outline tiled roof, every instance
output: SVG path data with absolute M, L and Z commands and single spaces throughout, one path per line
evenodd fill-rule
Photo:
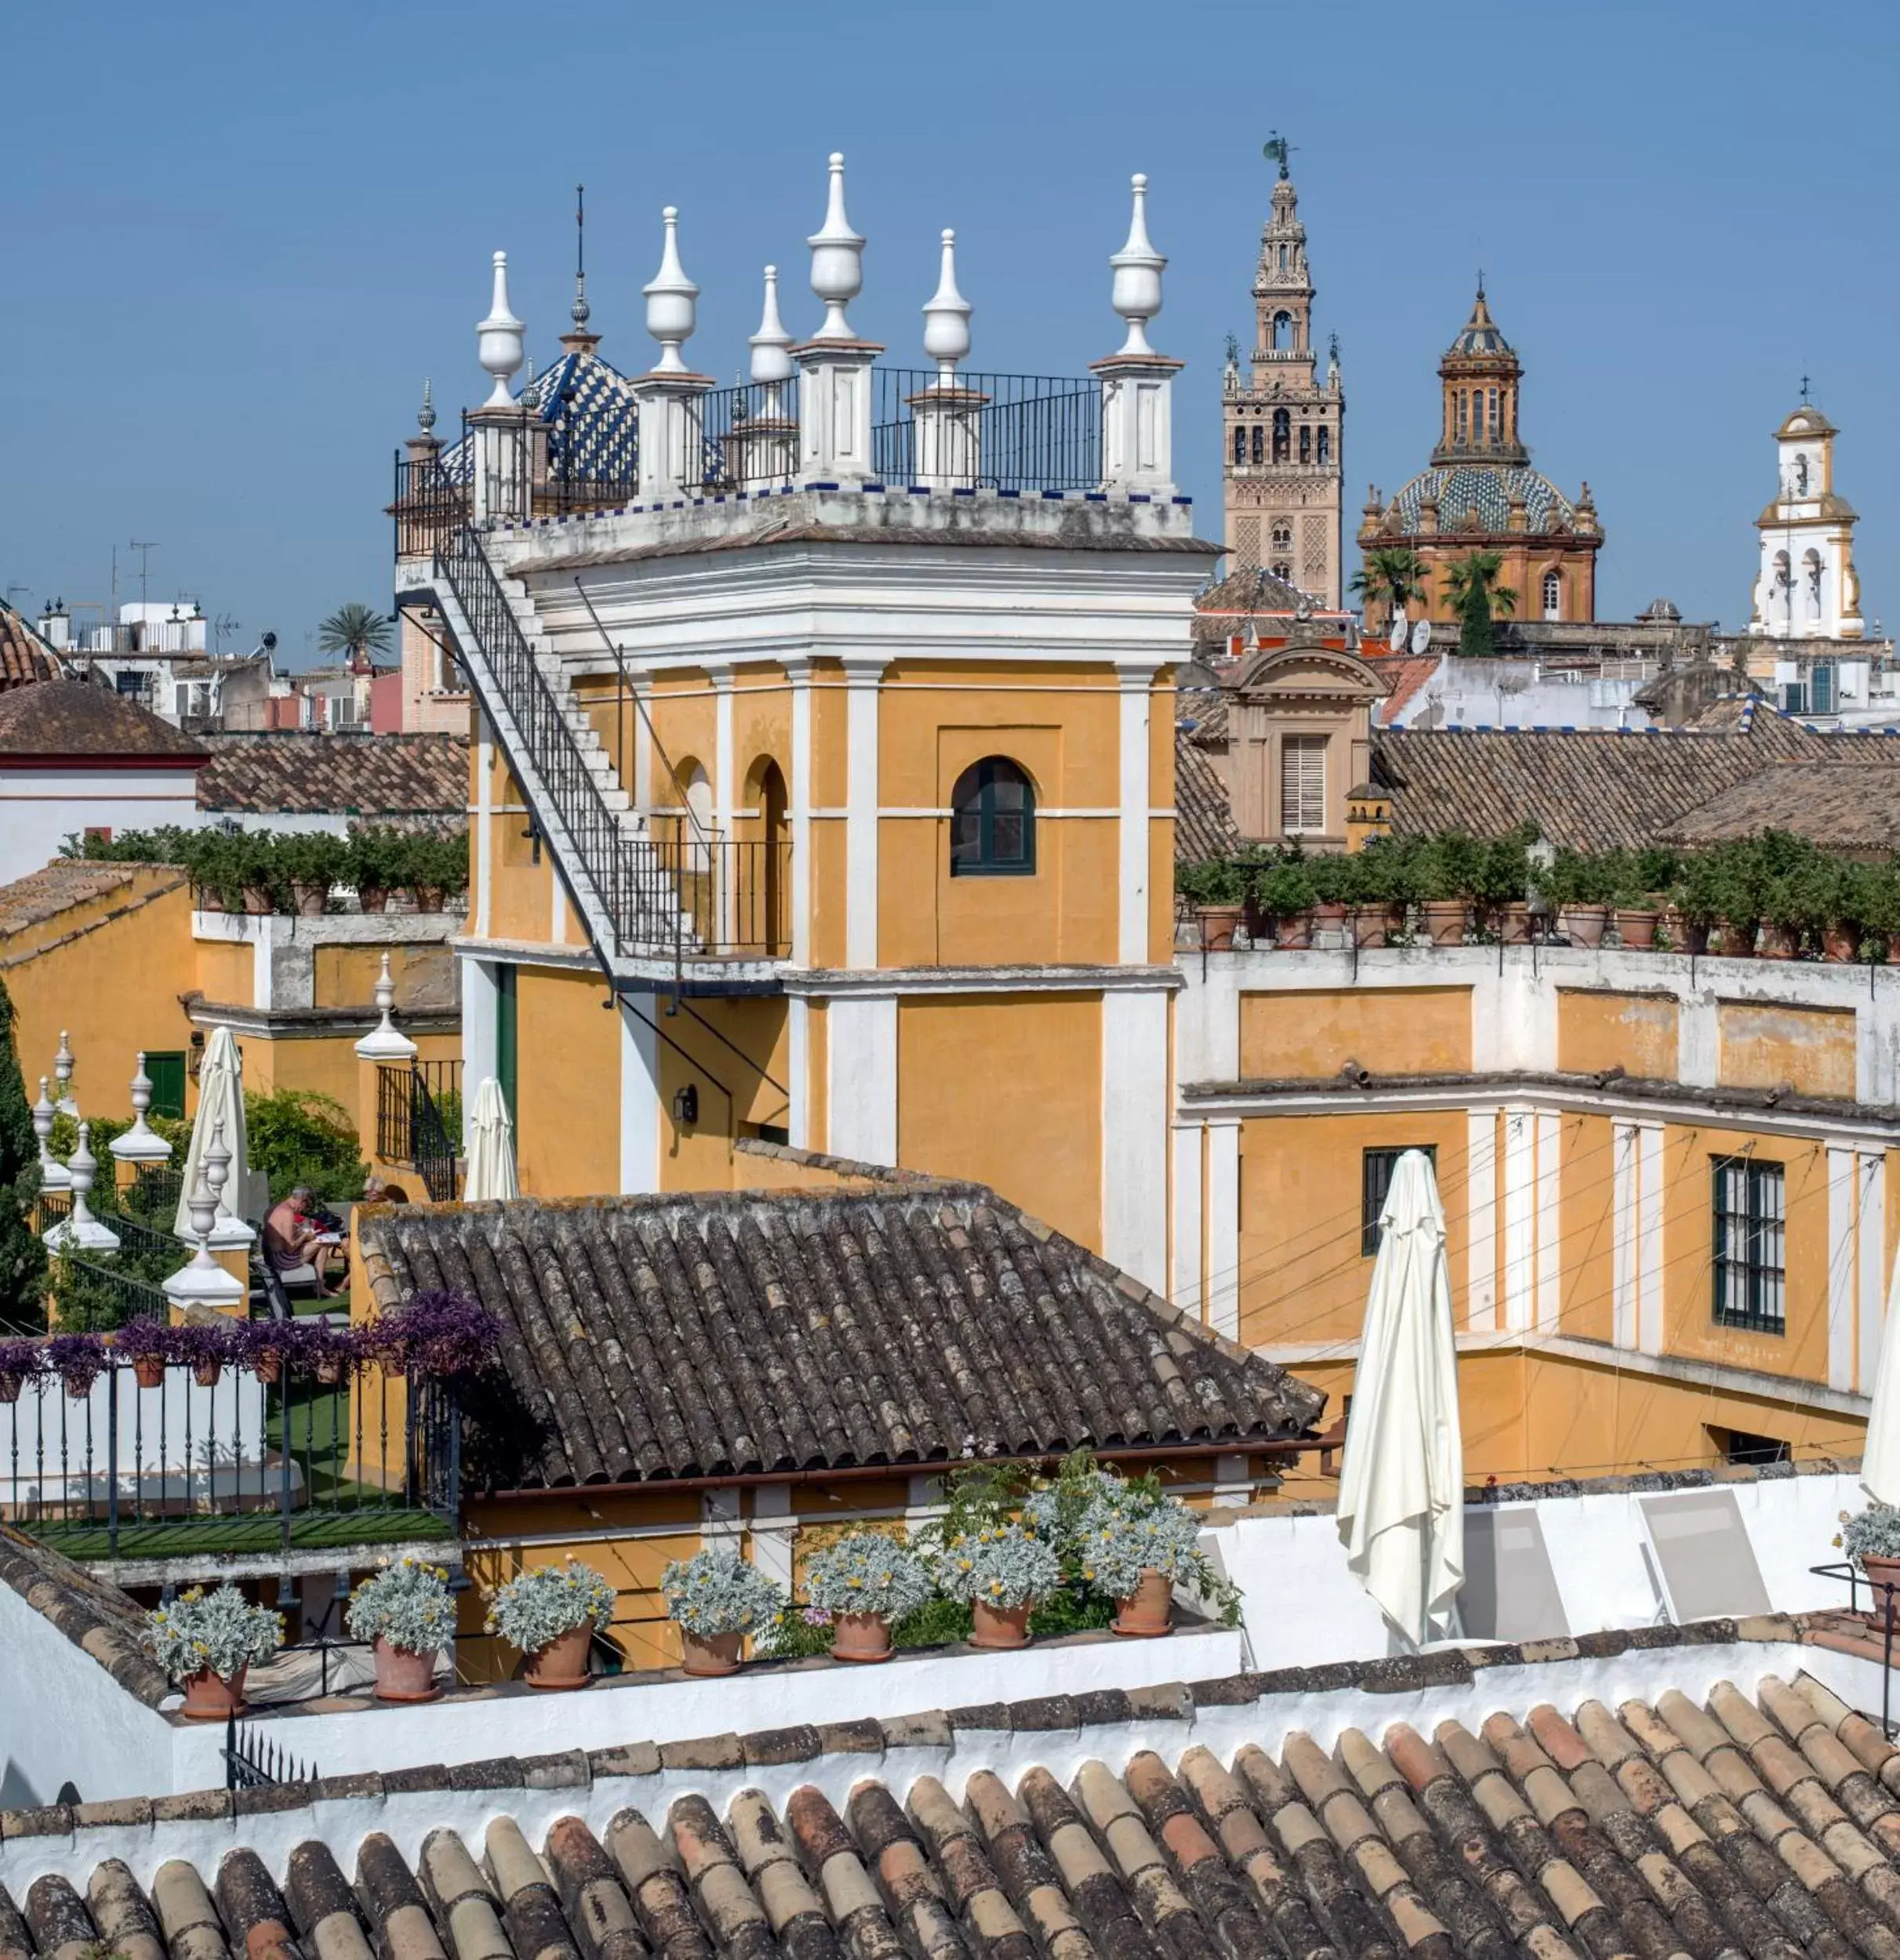
M 24 616 L 0 601 L 0 691 L 9 690 L 57 677 L 63 670 L 57 656 Z
M 133 1697 L 154 1708 L 174 1690 L 143 1643 L 143 1615 L 133 1599 L 116 1588 L 90 1577 L 81 1567 L 10 1526 L 0 1523 L 0 1583 L 7 1586 L 106 1670 Z M 4 1895 L 0 1895 L 0 1957 L 8 1954 Z M 16 1690 L 22 1686 L 16 1673 Z
M 1506 531 L 1513 493 L 1525 502 L 1527 528 L 1531 534 L 1549 533 L 1563 524 L 1575 527 L 1575 508 L 1549 480 L 1528 465 L 1461 463 L 1451 467 L 1431 467 L 1410 479 L 1395 499 L 1402 535 L 1419 535 L 1421 503 L 1429 491 L 1437 503 L 1439 532 L 1454 535 L 1470 529 L 1467 513 L 1475 506 L 1478 514 L 1477 530 L 1491 535 Z
M 1408 655 L 1391 655 L 1382 658 L 1368 658 L 1361 655 L 1386 691 L 1377 710 L 1381 721 L 1389 723 L 1399 714 L 1437 671 L 1440 659 L 1436 654 L 1414 656 Z
M 1482 288 L 1479 289 L 1470 316 L 1447 350 L 1448 357 L 1505 356 L 1513 351 L 1491 316 Z
M 61 858 L 0 888 L 0 935 L 9 935 L 135 884 L 141 868 L 126 863 Z M 160 875 L 152 887 L 154 892 L 171 889 L 187 881 L 184 872 L 179 870 Z
M 1175 741 L 1175 848 L 1177 861 L 1191 863 L 1233 855 L 1241 848 L 1242 840 L 1232 816 L 1229 795 L 1211 760 L 1188 731 L 1177 725 Z M 1221 705 L 1224 727 L 1225 702 Z
M 596 354 L 569 350 L 536 380 L 539 418 L 549 428 L 548 457 L 550 475 L 591 482 L 634 483 L 637 477 L 638 411 L 628 379 Z M 442 451 L 442 468 L 451 481 L 467 482 L 472 466 L 472 452 L 466 437 Z
M 562 1486 L 1066 1452 L 1072 1447 L 1262 1442 L 1299 1432 L 1321 1413 L 1323 1396 L 1183 1315 L 1124 1274 L 976 1185 L 910 1176 L 873 1190 L 718 1193 L 371 1211 L 360 1215 L 365 1269 L 380 1305 L 438 1287 L 473 1292 L 500 1322 L 506 1385 L 472 1420 L 482 1480 L 492 1487 Z
M 0 755 L 11 757 L 133 757 L 175 760 L 182 766 L 204 756 L 204 745 L 113 690 L 77 678 L 59 678 L 0 691 Z
M 467 742 L 463 736 L 437 734 L 369 735 L 285 731 L 210 735 L 202 739 L 212 759 L 198 779 L 198 806 L 205 810 L 284 814 L 345 814 L 382 817 L 424 815 L 465 819 L 468 801 Z
M 1876 760 L 1864 763 L 1821 761 L 1782 764 L 1749 777 L 1674 820 L 1666 830 L 1668 841 L 1697 844 L 1753 834 L 1770 828 L 1786 830 L 1841 849 L 1884 850 L 1900 848 L 1900 765 Z
M 1799 1639 L 1795 1622 L 1771 1618 L 1354 1664 L 1129 1691 L 1097 1690 L 911 1716 L 361 1774 L 296 1787 L 64 1806 L 0 1813 L 0 1844 L 20 1896 L 0 1890 L 0 1954 L 20 1960 L 73 1960 L 96 1940 L 133 1960 L 1894 1960 L 1900 1936 L 1900 1752 L 1813 1675 L 1749 1671 L 1750 1693 L 1726 1680 L 1607 1702 L 1623 1653 L 1708 1682 L 1715 1645 Z M 1451 1712 L 1497 1666 L 1489 1718 Z

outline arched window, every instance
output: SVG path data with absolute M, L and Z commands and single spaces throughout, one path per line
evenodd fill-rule
M 1323 426 L 1317 431 L 1317 462 L 1324 466 L 1330 463 L 1330 430 Z
M 1467 394 L 1461 390 L 1456 395 L 1456 441 L 1462 445 L 1466 440 L 1467 427 Z
M 1247 459 L 1247 436 L 1245 428 L 1237 425 L 1233 434 L 1233 459 L 1236 466 L 1244 464 Z
M 1288 312 L 1281 311 L 1274 316 L 1273 322 L 1273 346 L 1275 351 L 1290 351 L 1294 346 L 1292 317 Z
M 1560 573 L 1553 568 L 1545 573 L 1542 583 L 1542 592 L 1543 616 L 1547 620 L 1558 620 L 1561 615 L 1562 588 Z
M 1275 410 L 1273 420 L 1272 452 L 1273 463 L 1284 463 L 1290 460 L 1291 445 L 1291 419 L 1289 409 L 1282 408 Z
M 951 876 L 1033 875 L 1035 870 L 1034 791 L 1028 777 L 1015 764 L 1004 757 L 990 757 L 969 766 L 958 778 L 952 797 L 950 866 Z
M 1271 529 L 1270 539 L 1273 548 L 1277 550 L 1291 550 L 1293 535 L 1290 521 L 1279 521 L 1273 524 Z
M 1302 464 L 1311 461 L 1311 443 L 1312 432 L 1310 426 L 1302 424 L 1299 434 L 1299 459 Z
M 1252 434 L 1252 462 L 1256 465 L 1262 464 L 1265 459 L 1265 442 L 1263 426 L 1257 423 L 1253 426 Z
M 1279 267 L 1281 270 L 1286 270 L 1288 263 L 1288 247 L 1284 243 L 1278 247 L 1278 259 Z

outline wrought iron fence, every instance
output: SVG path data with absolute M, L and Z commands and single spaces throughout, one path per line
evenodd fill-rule
M 332 1383 L 299 1371 L 267 1382 L 250 1367 L 227 1366 L 199 1377 L 188 1367 L 165 1367 L 152 1387 L 140 1386 L 133 1363 L 114 1357 L 91 1384 L 31 1377 L 0 1404 L 0 1516 L 80 1559 L 353 1544 L 406 1537 L 453 1536 L 460 1510 L 460 1424 L 453 1385 L 432 1379 L 389 1380 L 369 1364 L 345 1371 Z
M 63 1251 L 57 1258 L 56 1290 L 60 1298 L 61 1321 L 67 1325 L 123 1326 L 137 1319 L 169 1320 L 171 1304 L 158 1285 L 133 1272 L 104 1264 L 100 1259 Z M 186 1263 L 190 1255 L 181 1250 L 170 1268 L 176 1272 Z M 113 1219 L 112 1229 L 118 1230 L 130 1221 Z
M 743 385 L 710 391 L 700 403 L 704 490 L 714 494 L 738 488 L 788 487 L 797 481 L 799 463 L 798 378 L 795 376 L 784 383 Z
M 377 1154 L 382 1162 L 411 1167 L 422 1176 L 430 1200 L 446 1203 L 455 1197 L 462 1135 L 462 1064 L 459 1059 L 412 1062 L 406 1067 L 380 1066 L 378 1072 Z
M 946 383 L 934 371 L 877 367 L 874 372 L 873 466 L 885 484 L 965 488 L 985 488 L 1017 493 L 1098 489 L 1101 483 L 1102 387 L 1092 379 L 959 372 Z
M 227 1716 L 225 1740 L 220 1752 L 226 1765 L 227 1790 L 262 1788 L 316 1783 L 320 1776 L 314 1762 L 301 1760 L 292 1755 L 273 1739 L 260 1737 L 248 1725 L 239 1726 L 234 1715 Z

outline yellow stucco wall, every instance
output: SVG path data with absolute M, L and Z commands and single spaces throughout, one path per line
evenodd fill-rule
M 1558 1069 L 1589 1073 L 1620 1066 L 1629 1076 L 1672 1081 L 1677 1077 L 1679 1004 L 1673 994 L 1560 988 L 1558 993 Z
M 593 974 L 522 966 L 517 970 L 518 1053 L 515 1115 L 518 1173 L 523 1189 L 543 1196 L 590 1195 L 619 1189 L 619 1036 L 617 1016 L 603 1010 L 605 985 Z
M 1726 1086 L 1771 1087 L 1786 1081 L 1805 1094 L 1851 1098 L 1855 1093 L 1855 1015 L 1854 1011 L 1727 1001 L 1719 1004 L 1720 1080 Z
M 1608 1342 L 1614 1330 L 1615 1229 L 1613 1126 L 1608 1116 L 1566 1113 L 1559 1121 L 1560 1326 L 1564 1334 Z
M 1241 1072 L 1244 1077 L 1330 1078 L 1350 1059 L 1382 1075 L 1469 1070 L 1472 1065 L 1471 991 L 1466 987 L 1360 989 L 1244 993 L 1241 998 Z
M 398 1014 L 412 1004 L 419 989 L 426 989 L 437 999 L 455 1000 L 454 955 L 445 945 L 378 946 L 318 946 L 313 956 L 313 1004 L 318 1007 L 361 1007 L 372 1001 L 383 953 L 388 953 Z
M 985 1181 L 1036 1217 L 1085 1245 L 1099 1245 L 1101 1220 L 1101 1001 L 1095 994 L 907 998 L 899 1004 L 899 1161 L 903 1167 Z
M 252 946 L 219 940 L 196 942 L 196 986 L 207 1001 L 225 1005 L 251 1007 L 256 1004 L 256 956 Z
M 667 1039 L 659 1044 L 661 1095 L 660 1186 L 670 1192 L 726 1189 L 750 1181 L 750 1170 L 733 1152 L 732 1143 L 742 1134 L 754 1134 L 759 1123 L 787 1128 L 790 1112 L 787 1096 L 778 1084 L 790 1084 L 788 1015 L 783 999 L 713 999 L 693 1001 L 690 1009 L 661 1022 Z M 699 1117 L 695 1124 L 682 1127 L 672 1118 L 673 1097 L 688 1083 L 696 1086 Z

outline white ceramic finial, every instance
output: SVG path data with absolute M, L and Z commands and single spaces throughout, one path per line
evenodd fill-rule
M 864 238 L 852 230 L 845 212 L 844 154 L 833 152 L 829 159 L 829 194 L 826 219 L 820 231 L 807 238 L 812 256 L 811 282 L 814 292 L 826 307 L 826 318 L 813 337 L 819 341 L 850 341 L 856 337 L 845 316 L 845 306 L 862 291 Z
M 55 1079 L 58 1086 L 56 1100 L 57 1108 L 64 1113 L 77 1115 L 77 1106 L 71 1094 L 71 1084 L 74 1069 L 74 1056 L 70 1045 L 67 1030 L 62 1029 L 54 1063 Z
M 424 437 L 430 435 L 436 423 L 437 416 L 433 403 L 431 380 L 425 376 L 423 390 L 422 400 L 417 418 L 419 429 Z
M 791 378 L 794 369 L 788 350 L 793 343 L 793 337 L 783 325 L 779 310 L 776 267 L 768 264 L 764 270 L 764 301 L 760 326 L 747 343 L 751 349 L 750 375 L 752 383 L 775 388 Z
M 247 1298 L 246 1285 L 220 1265 L 210 1250 L 212 1237 L 218 1223 L 219 1195 L 228 1172 L 231 1155 L 223 1142 L 223 1128 L 221 1119 L 214 1127 L 210 1144 L 204 1154 L 198 1180 L 187 1196 L 187 1210 L 197 1247 L 191 1261 L 163 1282 L 162 1290 L 170 1300 L 180 1306 L 197 1304 L 219 1308 L 235 1308 Z
M 971 343 L 969 318 L 973 308 L 959 292 L 956 279 L 954 230 L 947 228 L 941 231 L 941 271 L 938 289 L 923 308 L 926 322 L 923 343 L 927 354 L 939 363 L 940 384 L 954 382 L 957 363 L 968 355 Z
M 659 272 L 642 289 L 647 301 L 646 330 L 660 344 L 660 357 L 652 372 L 667 373 L 687 372 L 680 347 L 695 330 L 699 287 L 685 275 L 678 249 L 678 207 L 667 206 L 662 212 L 665 238 Z
M 1146 324 L 1161 311 L 1162 302 L 1161 274 L 1167 262 L 1150 242 L 1146 226 L 1145 203 L 1148 180 L 1145 173 L 1136 173 L 1132 177 L 1132 212 L 1129 234 L 1123 249 L 1110 260 L 1113 272 L 1111 304 L 1128 324 L 1128 335 L 1120 355 L 1146 356 L 1154 353 L 1146 338 Z
M 507 253 L 498 250 L 493 255 L 493 288 L 489 315 L 478 325 L 479 362 L 494 380 L 494 388 L 484 406 L 492 408 L 512 406 L 508 381 L 521 366 L 525 356 L 525 325 L 510 309 L 507 280 Z
M 354 1051 L 361 1059 L 395 1063 L 414 1058 L 418 1052 L 416 1044 L 396 1028 L 392 1018 L 396 989 L 391 974 L 388 953 L 383 953 L 380 973 L 373 990 L 374 1000 L 380 1017 L 377 1027 L 356 1044 Z
M 48 1249 L 56 1251 L 73 1249 L 116 1251 L 121 1244 L 118 1236 L 91 1214 L 87 1196 L 95 1184 L 98 1163 L 89 1146 L 89 1124 L 82 1121 L 78 1127 L 78 1142 L 68 1166 L 71 1198 L 69 1215 L 43 1235 Z
M 40 1097 L 31 1109 L 31 1122 L 38 1146 L 42 1190 L 64 1190 L 70 1188 L 70 1179 L 66 1167 L 53 1157 L 48 1145 L 57 1112 L 49 1096 L 49 1078 L 43 1076 L 39 1079 Z
M 130 1083 L 130 1101 L 135 1116 L 131 1127 L 111 1140 L 109 1150 L 117 1162 L 133 1163 L 169 1162 L 173 1147 L 150 1128 L 146 1118 L 152 1101 L 154 1085 L 145 1071 L 146 1054 L 142 1051 L 137 1055 L 136 1073 Z

